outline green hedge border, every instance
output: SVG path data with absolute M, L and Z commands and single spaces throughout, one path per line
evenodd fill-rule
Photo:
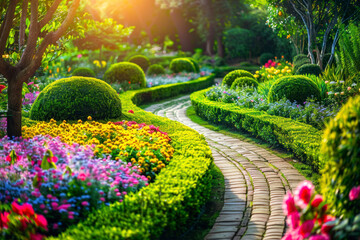
M 210 89 L 205 89 L 191 94 L 190 98 L 193 106 L 197 114 L 201 117 L 214 123 L 221 124 L 236 128 L 245 130 L 271 143 L 279 143 L 287 149 L 291 151 L 304 162 L 313 166 L 314 170 L 318 171 L 320 166 L 319 157 L 319 150 L 322 134 L 322 132 L 307 124 L 301 123 L 291 119 L 277 116 L 270 115 L 265 112 L 247 108 L 240 107 L 234 103 L 227 103 L 211 101 L 206 98 L 205 93 Z
M 135 193 L 127 195 L 122 203 L 117 203 L 92 213 L 86 220 L 72 227 L 57 237 L 51 237 L 47 239 L 153 239 L 164 238 L 168 239 L 172 236 L 178 236 L 182 234 L 192 220 L 198 216 L 201 208 L 210 197 L 211 187 L 211 168 L 214 166 L 211 151 L 202 135 L 178 122 L 154 115 L 139 108 L 134 103 L 139 104 L 162 99 L 179 94 L 195 91 L 213 84 L 214 75 L 187 82 L 160 86 L 152 88 L 126 92 L 120 95 L 125 118 L 138 122 L 143 122 L 157 126 L 163 131 L 167 132 L 172 140 L 172 146 L 176 149 L 171 163 L 157 176 L 155 182 Z M 128 113 L 129 110 L 133 110 L 134 114 Z

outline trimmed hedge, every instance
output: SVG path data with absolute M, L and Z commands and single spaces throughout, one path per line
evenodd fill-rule
M 223 78 L 222 82 L 222 86 L 228 85 L 226 86 L 230 87 L 232 87 L 231 86 L 235 80 L 236 79 L 240 77 L 247 77 L 255 79 L 255 77 L 249 72 L 242 70 L 235 70 L 229 73 Z
M 310 64 L 311 62 L 309 58 L 302 58 L 304 59 L 300 59 L 294 63 L 294 67 L 293 68 L 295 73 L 300 67 L 301 67 L 306 64 Z
M 235 70 L 244 70 L 250 72 L 254 74 L 255 72 L 259 70 L 259 66 L 258 66 L 252 65 L 254 66 L 231 66 L 215 67 L 213 73 L 218 78 L 224 77 L 225 76 L 229 73 Z
M 95 73 L 92 69 L 84 67 L 79 67 L 81 68 L 77 68 L 72 72 L 72 76 L 78 76 L 87 77 L 91 77 L 95 78 L 96 74 Z
M 116 203 L 95 212 L 82 222 L 70 228 L 65 232 L 56 237 L 52 237 L 48 239 L 135 239 L 172 239 L 181 235 L 188 226 L 198 215 L 201 208 L 210 197 L 211 189 L 211 171 L 213 164 L 211 152 L 203 136 L 190 128 L 179 123 L 162 117 L 156 116 L 137 107 L 134 103 L 140 104 L 165 98 L 172 95 L 168 93 L 188 93 L 213 83 L 214 76 L 210 76 L 184 83 L 165 85 L 152 88 L 126 92 L 120 95 L 123 105 L 123 114 L 130 120 L 159 126 L 161 130 L 167 132 L 171 138 L 175 153 L 170 163 L 157 177 L 155 182 L 137 192 L 127 195 L 122 203 Z M 127 113 L 133 109 L 134 114 Z
M 294 64 L 303 59 L 310 59 L 306 56 L 308 55 L 303 54 L 299 54 L 295 56 L 294 56 L 293 60 L 293 64 Z
M 322 72 L 320 68 L 317 64 L 304 64 L 297 70 L 296 75 L 304 75 L 308 74 L 312 75 L 319 76 Z
M 144 71 L 140 68 L 137 64 L 128 62 L 120 62 L 122 63 L 117 63 L 110 66 L 106 71 L 103 78 L 105 82 L 112 83 L 120 83 L 139 84 L 141 88 L 142 87 L 146 87 L 146 80 Z
M 58 80 L 50 84 L 43 89 L 35 101 L 30 111 L 30 118 L 34 120 L 46 121 L 52 118 L 56 120 L 77 120 L 79 119 L 86 120 L 89 115 L 95 120 L 101 120 L 113 118 L 117 118 L 121 116 L 121 101 L 116 91 L 109 85 L 103 81 L 95 78 L 79 77 L 71 77 Z
M 187 58 L 175 58 L 177 59 L 173 59 L 170 64 L 170 70 L 175 73 L 186 72 L 195 72 L 196 70 L 194 64 Z
M 153 64 L 152 66 L 151 64 L 147 71 L 147 74 L 150 75 L 156 75 L 165 74 L 165 70 L 161 65 L 157 64 Z
M 145 56 L 141 55 L 134 55 L 136 56 L 132 56 L 128 61 L 136 64 L 141 67 L 144 72 L 146 72 L 150 64 L 150 63 L 149 59 Z
M 191 61 L 193 63 L 196 74 L 197 73 L 201 72 L 200 71 L 200 67 L 198 63 L 194 58 L 188 57 L 187 59 Z
M 253 86 L 251 87 L 257 88 L 259 84 L 254 78 L 246 77 L 238 77 L 240 78 L 236 78 L 234 82 L 232 84 L 230 89 L 231 89 L 235 90 L 238 86 L 240 88 L 242 87 L 249 86 L 247 87 Z
M 210 89 L 207 89 L 193 93 L 190 97 L 192 104 L 197 114 L 203 118 L 214 123 L 245 130 L 265 140 L 272 144 L 279 144 L 290 150 L 303 161 L 313 166 L 314 170 L 319 170 L 319 148 L 322 135 L 322 132 L 309 125 L 295 121 L 291 119 L 277 116 L 270 115 L 265 112 L 241 107 L 233 103 L 229 103 L 217 102 L 209 100 L 205 97 L 205 93 Z

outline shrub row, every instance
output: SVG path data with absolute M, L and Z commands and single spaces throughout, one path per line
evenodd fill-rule
M 243 108 L 232 103 L 227 103 L 211 101 L 206 98 L 205 93 L 210 89 L 207 89 L 194 93 L 190 96 L 193 107 L 198 115 L 214 123 L 226 125 L 238 129 L 243 129 L 265 140 L 272 144 L 280 144 L 289 150 L 290 150 L 303 161 L 313 166 L 314 170 L 319 170 L 320 163 L 318 155 L 322 132 L 309 125 L 292 120 L 287 118 L 270 115 L 265 112 L 247 108 Z
M 235 66 L 225 66 L 221 67 L 216 67 L 213 72 L 217 78 L 223 77 L 229 73 L 235 70 L 243 70 L 248 71 L 252 73 L 256 73 L 255 72 L 260 69 L 259 68 L 258 66 L 239 66 L 233 67 Z
M 154 183 L 134 194 L 127 195 L 122 203 L 117 203 L 93 213 L 83 222 L 69 229 L 57 237 L 53 237 L 48 239 L 156 239 L 161 238 L 171 239 L 173 235 L 180 236 L 199 213 L 201 208 L 210 197 L 211 185 L 211 177 L 210 172 L 213 165 L 211 152 L 203 136 L 190 128 L 171 120 L 148 113 L 137 107 L 134 103 L 141 104 L 182 93 L 190 92 L 203 86 L 207 86 L 213 82 L 213 76 L 208 76 L 191 82 L 176 84 L 126 92 L 120 95 L 123 109 L 123 116 L 130 120 L 159 126 L 161 130 L 167 132 L 172 140 L 172 144 L 175 149 L 174 156 L 169 165 L 161 171 Z M 133 114 L 127 112 L 133 110 Z M 181 90 L 176 91 L 177 87 Z

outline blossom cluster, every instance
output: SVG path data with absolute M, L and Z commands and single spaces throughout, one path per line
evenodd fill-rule
M 254 77 L 258 80 L 263 82 L 266 81 L 279 78 L 285 76 L 293 75 L 292 64 L 287 61 L 285 61 L 283 57 L 281 59 L 269 60 L 264 66 L 260 68 L 260 70 L 255 73 Z

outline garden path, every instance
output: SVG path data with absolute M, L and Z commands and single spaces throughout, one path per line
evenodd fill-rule
M 214 239 L 254 240 L 259 239 L 272 240 L 280 240 L 286 229 L 285 218 L 282 209 L 282 201 L 286 191 L 295 189 L 298 183 L 305 179 L 293 166 L 281 158 L 256 145 L 242 141 L 208 129 L 191 121 L 186 115 L 186 110 L 191 104 L 189 95 L 161 103 L 152 105 L 144 110 L 182 123 L 190 127 L 204 135 L 211 149 L 215 164 L 221 169 L 225 179 L 225 188 L 224 205 L 217 219 L 215 224 L 205 239 L 209 240 Z

